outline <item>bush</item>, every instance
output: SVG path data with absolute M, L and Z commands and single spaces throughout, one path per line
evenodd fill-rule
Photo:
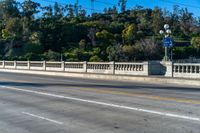
M 36 44 L 28 43 L 30 44 L 25 44 L 24 47 L 24 52 L 27 53 L 31 53 L 42 54 L 43 50 L 43 48 L 40 44 Z
M 88 60 L 91 62 L 101 62 L 103 60 L 96 55 L 94 56 L 93 56 Z
M 27 53 L 24 57 L 23 61 L 24 59 L 28 60 L 33 61 L 38 61 L 42 60 L 42 56 L 34 53 Z
M 60 53 L 55 52 L 51 50 L 47 51 L 49 52 L 44 53 L 44 57 L 45 55 L 46 60 L 53 61 L 60 61 L 61 55 Z

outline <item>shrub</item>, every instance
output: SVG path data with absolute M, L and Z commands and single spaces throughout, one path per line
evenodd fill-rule
M 88 60 L 91 62 L 98 62 L 102 61 L 101 58 L 100 58 L 96 55 L 94 56 L 93 56 Z

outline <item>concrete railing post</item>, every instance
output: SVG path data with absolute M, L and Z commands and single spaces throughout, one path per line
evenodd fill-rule
M 2 63 L 2 67 L 5 68 L 5 60 L 3 60 Z
M 173 62 L 169 61 L 170 62 L 161 62 L 162 65 L 165 66 L 166 70 L 165 75 L 167 77 L 173 77 Z
M 65 62 L 63 60 L 61 63 L 61 70 L 64 71 L 65 71 Z
M 144 62 L 143 65 L 143 69 L 144 75 L 148 76 L 150 73 L 149 66 L 149 62 Z
M 27 68 L 29 71 L 31 66 L 30 65 L 30 61 L 27 61 Z
M 14 69 L 17 69 L 17 61 L 14 61 Z
M 87 61 L 84 61 L 83 64 L 83 72 L 87 73 Z
M 115 74 L 115 62 L 113 61 L 111 62 L 110 63 L 110 70 L 111 72 L 109 73 L 114 74 Z
M 46 71 L 46 61 L 43 61 L 43 70 Z

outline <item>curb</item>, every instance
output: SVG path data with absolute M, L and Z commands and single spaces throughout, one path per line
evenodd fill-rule
M 63 72 L 47 71 L 25 70 L 7 69 L 0 69 L 0 72 L 18 73 L 25 74 L 43 75 L 52 76 L 72 77 L 77 78 L 85 78 L 92 79 L 107 80 L 118 81 L 135 82 L 147 83 L 156 84 L 169 84 L 173 85 L 190 86 L 196 86 L 200 87 L 200 80 L 194 79 L 176 78 L 171 78 L 155 76 L 151 77 L 153 76 L 146 77 L 148 76 L 135 76 L 117 75 L 100 74 L 88 73 L 75 73 Z

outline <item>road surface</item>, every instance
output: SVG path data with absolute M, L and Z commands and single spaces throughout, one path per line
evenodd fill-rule
M 17 74 L 11 73 L 0 73 L 0 133 L 200 133 L 200 88 L 185 87 L 168 85 L 158 85 L 113 81 L 109 81 L 85 79 L 47 76 Z

